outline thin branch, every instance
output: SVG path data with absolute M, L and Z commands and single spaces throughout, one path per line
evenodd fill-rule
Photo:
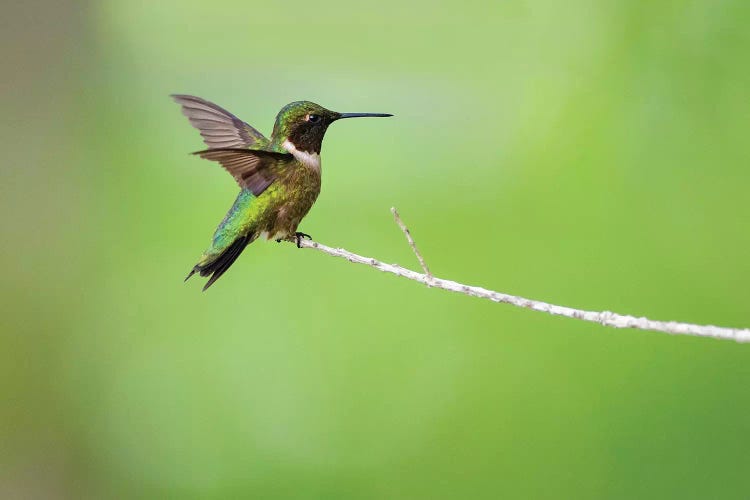
M 424 272 L 428 277 L 433 277 L 429 270 L 424 259 L 421 254 L 417 248 L 414 240 L 409 230 L 400 217 L 398 212 L 396 208 L 392 206 L 391 211 L 393 215 L 396 222 L 404 234 L 409 244 L 417 258 Z
M 657 321 L 646 318 L 618 314 L 608 311 L 600 312 L 581 310 L 507 294 L 435 277 L 430 274 L 409 233 L 395 209 L 392 209 L 396 221 L 404 232 L 424 271 L 424 274 L 407 269 L 395 264 L 388 264 L 369 257 L 362 256 L 340 248 L 333 248 L 311 240 L 300 240 L 300 248 L 312 248 L 332 256 L 342 258 L 354 263 L 362 264 L 421 283 L 428 286 L 475 297 L 575 319 L 592 322 L 615 328 L 631 328 L 656 331 L 671 334 L 705 337 L 742 342 L 750 342 L 750 329 L 741 329 L 667 321 Z

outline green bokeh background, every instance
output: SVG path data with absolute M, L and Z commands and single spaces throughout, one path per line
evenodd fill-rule
M 268 134 L 277 110 L 291 100 L 308 99 L 340 111 L 392 112 L 394 119 L 349 121 L 332 126 L 325 141 L 323 194 L 300 228 L 324 243 L 416 268 L 416 262 L 387 209 L 397 205 L 436 275 L 569 306 L 728 326 L 750 326 L 750 140 L 750 3 L 744 1 L 494 2 L 208 2 L 112 0 L 89 2 L 48 1 L 4 5 L 2 28 L 0 216 L 2 271 L 0 331 L 0 498 L 268 498 L 321 499 L 552 498 L 747 498 L 750 487 L 750 347 L 729 342 L 611 329 L 438 291 L 314 252 L 263 242 L 250 246 L 227 275 L 204 295 L 198 281 L 181 283 L 237 193 L 233 180 L 217 166 L 186 155 L 203 144 L 167 94 L 190 93 L 213 100 Z

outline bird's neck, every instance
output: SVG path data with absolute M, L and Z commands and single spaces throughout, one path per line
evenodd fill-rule
M 319 151 L 307 151 L 303 148 L 296 145 L 287 137 L 281 144 L 284 149 L 295 157 L 296 160 L 308 167 L 320 173 L 321 164 Z

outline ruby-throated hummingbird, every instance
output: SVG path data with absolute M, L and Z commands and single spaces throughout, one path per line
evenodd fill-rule
M 296 231 L 300 221 L 309 211 L 319 194 L 321 186 L 321 172 L 320 153 L 324 134 L 331 123 L 342 118 L 365 117 L 388 117 L 393 115 L 376 113 L 338 113 L 308 101 L 293 102 L 283 107 L 277 115 L 271 138 L 267 139 L 260 132 L 221 107 L 197 97 L 185 95 L 173 95 L 174 100 L 182 106 L 182 111 L 193 126 L 199 130 L 208 149 L 193 153 L 205 159 L 219 162 L 235 179 L 241 187 L 238 197 L 216 230 L 211 244 L 187 276 L 186 280 L 196 273 L 210 277 L 203 289 L 207 289 L 231 266 L 247 245 L 261 236 L 278 241 L 295 238 L 299 247 L 300 238 L 310 236 Z

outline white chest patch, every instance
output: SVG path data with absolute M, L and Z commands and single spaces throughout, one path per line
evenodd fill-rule
M 319 172 L 321 167 L 320 155 L 316 153 L 311 153 L 298 150 L 293 143 L 288 140 L 285 140 L 282 145 L 287 151 L 295 157 L 298 161 Z

